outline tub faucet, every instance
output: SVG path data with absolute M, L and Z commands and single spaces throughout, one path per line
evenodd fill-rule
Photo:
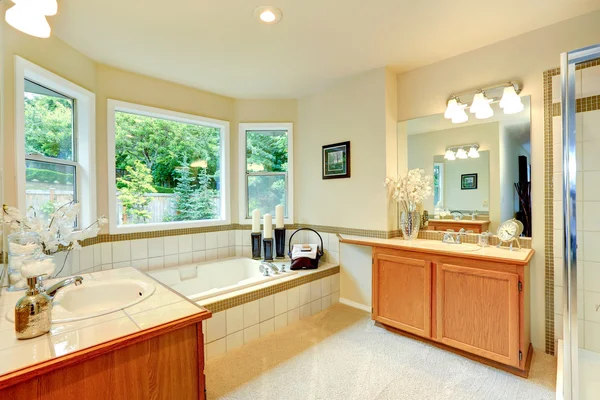
M 259 269 L 263 276 L 269 276 L 272 274 L 278 274 L 279 270 L 275 264 L 270 262 L 261 262 Z
M 63 288 L 72 284 L 74 284 L 77 286 L 81 284 L 83 280 L 83 277 L 79 276 L 73 276 L 75 277 L 68 278 L 61 281 L 46 289 L 46 294 L 52 298 L 54 298 L 59 290 Z

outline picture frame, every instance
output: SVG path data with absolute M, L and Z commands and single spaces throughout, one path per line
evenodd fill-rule
M 474 173 L 470 174 L 462 174 L 461 177 L 461 190 L 476 190 L 478 186 L 478 175 L 477 173 Z
M 330 179 L 351 178 L 351 158 L 350 141 L 349 141 L 322 146 L 322 179 Z

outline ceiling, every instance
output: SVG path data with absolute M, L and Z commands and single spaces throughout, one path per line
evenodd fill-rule
M 600 0 L 514 0 L 492 1 L 470 0 L 376 0 L 267 0 L 262 4 L 252 0 L 101 0 L 60 0 L 58 16 L 49 18 L 54 34 L 81 52 L 101 63 L 235 98 L 298 98 L 324 89 L 338 80 L 370 69 L 389 66 L 401 72 L 422 66 L 600 8 Z M 253 18 L 253 10 L 260 5 L 272 5 L 283 10 L 283 20 L 277 25 L 261 25 Z

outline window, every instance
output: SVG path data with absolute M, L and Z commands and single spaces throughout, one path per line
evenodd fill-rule
M 91 169 L 95 162 L 94 150 L 88 144 L 94 142 L 95 121 L 94 117 L 95 99 L 92 93 L 19 57 L 16 57 L 16 146 L 18 197 L 19 209 L 34 210 L 38 216 L 49 218 L 50 214 L 63 205 L 73 201 L 80 202 L 82 207 L 81 217 L 77 225 L 84 227 L 96 220 L 95 176 Z
M 215 225 L 229 223 L 228 172 L 228 122 L 216 120 L 128 103 L 108 100 L 109 189 L 110 225 L 111 232 L 135 232 Z
M 433 173 L 434 181 L 433 187 L 434 191 L 434 207 L 439 208 L 444 208 L 443 184 L 444 180 L 444 163 L 434 163 L 434 175 Z
M 285 223 L 293 223 L 293 133 L 293 125 L 289 123 L 267 124 L 255 124 L 245 123 L 240 125 L 240 170 L 242 178 L 240 182 L 240 222 L 249 222 L 252 210 L 259 209 L 262 216 L 267 213 L 275 216 L 275 206 L 279 204 L 283 205 L 285 210 Z

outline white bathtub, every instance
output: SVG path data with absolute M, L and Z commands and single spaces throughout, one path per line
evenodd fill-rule
M 265 282 L 283 278 L 296 274 L 296 270 L 264 277 L 259 270 L 260 261 L 243 258 L 232 258 L 165 269 L 152 271 L 148 274 L 193 301 L 197 301 L 224 294 L 257 285 Z M 289 262 L 287 262 L 285 267 L 289 269 Z

